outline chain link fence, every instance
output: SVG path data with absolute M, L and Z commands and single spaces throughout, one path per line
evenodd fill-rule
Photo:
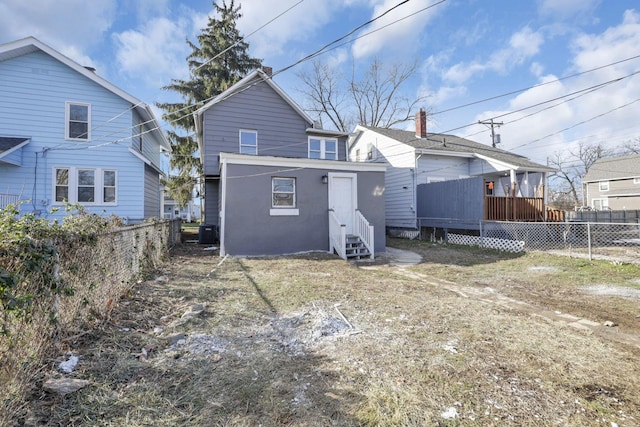
M 23 409 L 23 397 L 40 371 L 43 358 L 49 356 L 52 349 L 61 348 L 61 344 L 75 334 L 80 335 L 94 322 L 106 319 L 121 297 L 127 293 L 145 273 L 157 268 L 166 257 L 170 248 L 181 242 L 181 219 L 169 221 L 158 221 L 119 228 L 95 235 L 72 235 L 65 238 L 29 241 L 29 251 L 24 250 L 24 242 L 7 240 L 0 243 L 0 284 L 15 283 L 10 295 L 5 293 L 0 316 L 0 385 L 0 425 L 14 412 Z M 29 299 L 23 310 L 12 310 L 12 304 L 19 302 L 18 295 Z M 17 296 L 15 301 L 8 300 L 11 295 Z
M 578 221 L 558 222 L 520 222 L 498 221 L 476 221 L 432 218 L 419 218 L 419 238 L 423 240 L 440 241 L 455 244 L 473 245 L 506 251 L 539 251 L 564 255 L 623 262 L 640 263 L 640 220 L 633 222 L 582 222 Z
M 507 222 L 496 222 L 482 221 L 479 237 L 508 240 L 522 242 L 524 251 L 541 251 L 566 255 L 611 260 L 615 261 L 640 263 L 640 223 L 604 223 L 582 222 L 547 223 Z

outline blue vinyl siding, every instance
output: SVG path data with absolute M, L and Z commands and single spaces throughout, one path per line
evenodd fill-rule
M 57 167 L 108 169 L 117 171 L 117 205 L 86 205 L 88 212 L 107 215 L 113 214 L 133 220 L 142 220 L 145 216 L 145 201 L 150 195 L 144 193 L 144 162 L 132 154 L 129 150 L 134 122 L 131 103 L 47 54 L 39 50 L 28 54 L 0 61 L 0 134 L 4 136 L 31 138 L 31 142 L 22 149 L 22 167 L 17 167 L 0 162 L 0 191 L 20 195 L 22 200 L 31 199 L 21 207 L 23 212 L 40 211 L 42 215 L 51 219 L 62 217 L 65 213 L 63 208 L 57 214 L 48 214 L 52 207 L 62 207 L 54 202 L 53 170 Z M 91 104 L 91 141 L 70 141 L 65 139 L 65 109 L 66 101 Z M 159 148 L 155 147 L 154 155 L 159 165 Z

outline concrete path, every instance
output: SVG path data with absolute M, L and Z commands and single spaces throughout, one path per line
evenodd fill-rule
M 418 254 L 413 252 L 390 247 L 386 247 L 385 257 L 389 259 L 389 264 L 393 266 L 403 267 L 408 266 L 417 265 L 422 261 L 422 257 Z

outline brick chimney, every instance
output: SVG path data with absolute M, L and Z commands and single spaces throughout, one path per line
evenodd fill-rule
M 423 139 L 427 137 L 427 122 L 425 109 L 421 108 L 419 112 L 416 114 L 415 118 L 416 136 Z

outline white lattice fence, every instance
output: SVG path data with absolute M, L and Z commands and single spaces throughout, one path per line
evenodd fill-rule
M 524 251 L 524 241 L 519 241 L 504 239 L 474 236 L 455 234 L 450 233 L 448 236 L 448 243 L 455 244 L 473 246 L 477 246 L 486 248 L 495 249 L 507 252 L 520 252 Z

